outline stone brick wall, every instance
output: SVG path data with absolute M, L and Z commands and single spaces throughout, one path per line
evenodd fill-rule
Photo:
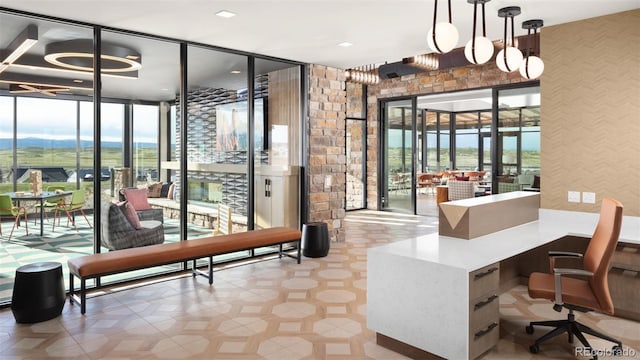
M 367 205 L 368 209 L 377 209 L 377 197 L 378 165 L 377 161 L 379 148 L 379 141 L 378 100 L 386 98 L 415 95 L 422 95 L 445 92 L 490 87 L 507 84 L 523 82 L 524 78 L 520 76 L 519 72 L 507 73 L 500 71 L 495 64 L 491 62 L 482 66 L 471 65 L 467 66 L 420 73 L 392 79 L 382 80 L 377 84 L 368 86 L 367 97 Z
M 328 224 L 330 236 L 335 241 L 345 241 L 345 236 L 343 226 L 343 220 L 345 216 L 345 201 L 346 167 L 345 145 L 346 137 L 345 127 L 346 105 L 346 87 L 344 70 L 317 65 L 310 65 L 309 70 L 309 112 L 308 141 L 309 146 L 308 163 L 308 182 L 309 186 L 307 202 L 309 222 L 315 222 L 322 221 Z

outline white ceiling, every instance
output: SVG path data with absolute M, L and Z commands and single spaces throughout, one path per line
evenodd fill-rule
M 213 45 L 304 62 L 347 68 L 367 64 L 399 61 L 404 57 L 430 52 L 426 44 L 426 35 L 432 24 L 434 0 L 240 0 L 230 1 L 196 0 L 0 0 L 0 6 L 52 16 Z M 499 40 L 503 35 L 503 19 L 497 17 L 498 9 L 507 6 L 521 6 L 522 14 L 516 17 L 516 36 L 524 33 L 520 24 L 527 19 L 542 19 L 547 26 L 639 8 L 640 0 L 492 0 L 486 4 L 488 37 Z M 460 32 L 459 48 L 471 38 L 473 6 L 465 0 L 452 0 L 453 22 Z M 216 12 L 223 9 L 235 12 L 237 16 L 227 19 L 214 16 Z M 439 20 L 445 20 L 446 0 L 439 1 Z M 337 43 L 346 42 L 354 43 L 350 48 L 337 47 Z

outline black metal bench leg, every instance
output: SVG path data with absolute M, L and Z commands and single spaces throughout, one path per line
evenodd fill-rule
M 197 274 L 196 259 L 195 259 L 193 260 L 192 261 L 192 277 L 194 277 L 195 278 Z
M 213 265 L 212 256 L 209 256 L 208 269 L 209 284 L 212 285 L 213 281 Z
M 300 264 L 301 262 L 301 239 L 297 241 L 297 264 Z
M 283 243 L 279 244 L 279 258 L 282 258 L 283 254 L 283 244 L 281 244 Z
M 73 305 L 74 289 L 74 275 L 70 273 L 69 274 L 69 301 L 71 305 Z
M 81 279 L 81 287 L 80 292 L 81 304 L 81 314 L 85 314 L 86 312 L 86 283 L 85 279 Z

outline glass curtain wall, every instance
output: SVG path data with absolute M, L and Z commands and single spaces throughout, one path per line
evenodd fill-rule
M 497 112 L 498 116 L 497 166 L 497 175 L 495 179 L 500 193 L 531 188 L 536 178 L 540 173 L 540 98 L 539 87 L 532 87 L 501 90 L 497 91 L 497 100 L 500 106 Z
M 14 97 L 6 96 L 0 96 L 0 193 L 4 193 L 13 191 L 13 172 L 12 174 L 14 156 L 13 155 L 13 151 L 14 147 L 13 143 L 14 135 Z
M 423 202 L 416 203 L 410 196 L 412 183 L 416 185 L 417 199 L 432 199 L 422 195 L 435 193 L 422 188 L 435 184 L 426 180 L 429 176 L 445 170 L 455 170 L 460 172 L 481 170 L 486 172 L 480 182 L 494 193 L 519 190 L 531 187 L 540 172 L 540 101 L 539 86 L 528 86 L 515 88 L 470 90 L 451 93 L 416 96 L 416 107 L 412 106 L 413 99 L 383 101 L 381 108 L 383 118 L 381 130 L 382 135 L 380 164 L 382 176 L 379 180 L 380 209 L 409 212 L 415 207 L 420 214 L 432 214 Z M 411 139 L 415 140 L 417 157 L 414 170 Z M 445 177 L 436 184 L 446 184 Z M 416 125 L 414 137 L 412 126 L 414 120 Z M 416 113 L 415 121 L 412 114 L 415 108 Z
M 133 117 L 132 115 L 133 128 L 132 141 L 133 139 L 132 156 L 132 165 L 135 178 L 134 185 L 139 186 L 153 183 L 159 181 L 158 160 L 159 152 L 158 137 L 160 122 L 160 108 L 159 104 L 147 105 L 137 104 L 133 104 Z
M 21 226 L 9 237 L 9 231 L 4 231 L 0 243 L 0 262 L 4 265 L 0 271 L 0 303 L 9 301 L 16 268 L 34 261 L 58 261 L 66 264 L 63 259 L 93 252 L 94 237 L 92 211 L 93 182 L 83 182 L 80 174 L 85 165 L 86 149 L 93 146 L 92 114 L 83 112 L 84 103 L 92 107 L 92 74 L 61 67 L 45 60 L 45 46 L 51 43 L 89 38 L 93 36 L 93 28 L 19 16 L 1 12 L 0 52 L 4 59 L 9 49 L 15 60 L 10 65 L 1 67 L 0 76 L 0 194 L 8 194 L 14 203 L 25 207 L 29 218 L 27 235 L 25 226 Z M 64 212 L 58 212 L 59 219 L 54 230 L 52 219 L 56 205 L 71 204 L 72 196 L 57 196 L 48 198 L 40 207 L 40 200 L 27 200 L 12 192 L 16 190 L 29 197 L 56 189 L 72 192 L 79 189 L 85 191 L 85 199 L 89 199 L 82 207 L 88 218 L 79 215 L 74 217 L 76 228 Z M 6 48 L 19 38 L 22 42 L 21 52 Z M 3 217 L 3 229 L 7 230 L 9 218 Z M 87 47 L 89 52 L 93 49 L 90 42 Z
M 424 111 L 424 137 L 426 140 L 419 149 L 424 155 L 426 159 L 422 172 L 427 173 L 437 173 L 451 168 L 450 129 L 450 120 L 451 114 L 446 112 L 432 111 Z
M 15 62 L 0 68 L 0 194 L 12 194 L 16 190 L 30 192 L 30 173 L 42 172 L 42 187 L 55 186 L 68 191 L 82 190 L 85 194 L 78 201 L 88 217 L 76 216 L 77 230 L 63 219 L 53 232 L 51 215 L 56 204 L 44 209 L 44 221 L 39 220 L 39 211 L 33 202 L 17 199 L 29 209 L 29 235 L 22 226 L 14 233 L 10 242 L 4 231 L 0 245 L 0 258 L 4 270 L 0 269 L 0 303 L 10 302 L 12 281 L 16 268 L 37 258 L 43 261 L 59 261 L 66 267 L 65 257 L 108 251 L 109 226 L 103 226 L 100 220 L 111 221 L 102 209 L 121 199 L 119 189 L 137 187 L 146 192 L 148 204 L 153 207 L 152 218 L 160 223 L 160 236 L 152 237 L 159 242 L 186 241 L 223 232 L 218 223 L 220 203 L 232 209 L 232 233 L 258 227 L 281 226 L 299 227 L 302 129 L 302 66 L 284 61 L 275 61 L 123 31 L 104 29 L 99 34 L 100 44 L 94 44 L 95 27 L 23 16 L 1 11 L 0 53 L 4 58 L 8 46 L 17 38 L 26 36 L 31 46 L 17 54 Z M 269 175 L 269 190 L 279 188 L 278 197 L 258 213 L 254 179 Z M 93 52 L 101 48 L 99 134 L 94 134 L 95 122 Z M 104 283 L 182 269 L 182 263 L 104 278 Z M 221 261 L 263 253 L 272 249 L 241 252 L 217 259 Z M 187 84 L 186 114 L 180 114 L 181 80 Z M 100 204 L 102 219 L 94 219 L 94 203 Z M 42 233 L 33 229 L 32 220 L 44 225 Z M 186 64 L 181 63 L 181 45 L 186 47 Z M 186 80 L 180 78 L 182 64 L 188 68 Z M 100 166 L 95 170 L 94 159 L 98 153 Z M 259 217 L 271 222 L 258 224 Z M 141 220 L 149 220 L 138 211 Z M 63 196 L 65 202 L 73 196 Z

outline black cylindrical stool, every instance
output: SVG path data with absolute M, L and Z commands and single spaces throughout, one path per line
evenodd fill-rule
M 302 241 L 303 255 L 306 257 L 322 257 L 327 256 L 330 247 L 329 242 L 328 225 L 323 222 L 313 223 L 303 224 L 302 235 Z
M 59 262 L 40 262 L 22 266 L 16 269 L 13 291 L 11 308 L 17 323 L 32 323 L 49 320 L 58 316 L 61 314 L 66 299 L 63 279 L 62 266 Z

